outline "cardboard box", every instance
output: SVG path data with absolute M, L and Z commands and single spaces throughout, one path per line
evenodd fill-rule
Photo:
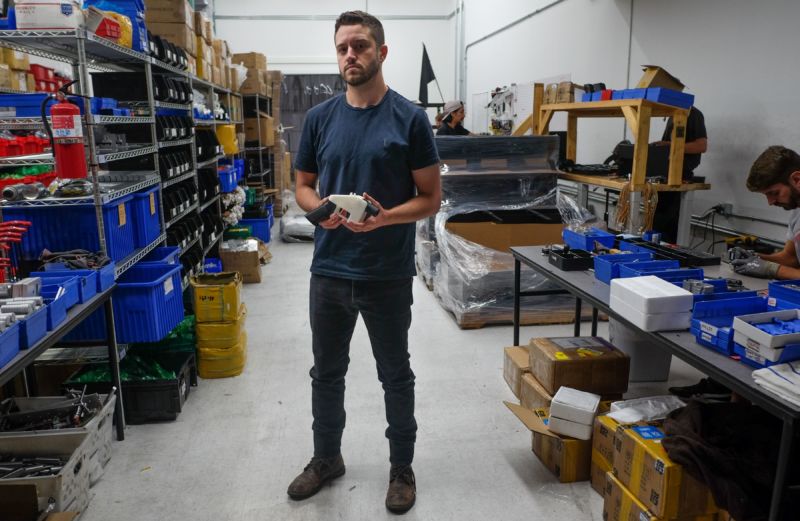
M 544 92 L 543 104 L 555 104 L 557 100 L 558 88 L 558 83 L 551 83 L 546 85 Z
M 532 338 L 529 345 L 531 372 L 550 394 L 554 394 L 563 386 L 602 395 L 618 394 L 627 391 L 630 365 L 630 358 L 604 339 L 597 337 L 559 337 L 555 338 Z
M 221 59 L 225 60 L 229 55 L 229 49 L 227 41 L 220 39 L 212 39 L 212 46 L 215 52 Z
M 23 52 L 8 48 L 2 48 L 2 63 L 5 63 L 11 69 L 17 71 L 22 71 L 27 72 L 30 68 L 30 59 L 28 54 Z
M 6 64 L 0 62 L 0 87 L 11 88 L 11 71 L 10 67 Z
M 246 364 L 247 354 L 247 341 L 248 335 L 243 329 L 238 339 L 232 344 L 223 349 L 205 348 L 201 348 L 198 344 L 197 355 L 197 365 L 198 373 L 201 378 L 222 378 L 236 376 L 242 372 Z
M 606 483 L 606 473 L 612 472 L 612 464 L 593 449 L 591 453 L 590 482 L 592 490 L 593 489 L 603 497 L 605 493 Z
M 213 58 L 212 65 L 215 67 L 220 69 L 220 70 L 224 68 L 225 61 L 223 56 L 222 56 L 215 50 L 213 50 L 213 54 L 212 52 Z
M 212 81 L 213 70 L 212 65 L 207 61 L 198 57 L 196 61 L 197 76 L 207 81 Z
M 29 91 L 33 91 L 34 85 L 28 85 L 27 78 L 28 74 L 24 72 L 16 71 L 10 71 L 10 88 L 16 90 L 27 92 Z
M 588 480 L 590 476 L 591 450 L 591 442 L 564 437 L 551 432 L 547 427 L 549 412 L 545 407 L 533 411 L 512 403 L 504 402 L 509 409 L 532 431 L 532 450 L 546 467 L 551 470 L 562 483 Z
M 565 81 L 558 84 L 556 95 L 556 103 L 571 103 L 577 100 L 580 100 L 583 93 L 583 88 L 571 82 Z
M 214 29 L 212 21 L 208 19 L 204 19 L 203 22 L 204 26 L 203 33 L 205 40 L 208 45 L 211 45 L 214 37 Z
M 194 11 L 187 0 L 145 0 L 145 8 L 146 12 L 145 17 L 149 28 L 151 22 L 184 24 L 194 30 Z
M 76 29 L 84 24 L 84 17 L 81 3 L 71 0 L 63 0 L 56 2 L 49 0 L 16 0 L 14 5 L 16 18 L 16 29 L 24 30 L 43 30 Z
M 231 272 L 221 272 L 223 273 L 198 275 L 191 278 L 191 283 L 193 290 L 195 315 L 198 323 L 209 322 L 228 322 L 236 320 L 239 316 L 241 304 L 241 296 L 242 278 L 239 273 Z
M 30 87 L 32 86 L 36 86 L 36 82 L 35 77 L 32 73 L 27 73 L 26 76 L 26 82 L 28 86 L 29 86 L 29 90 L 36 90 L 31 88 Z M 10 77 L 9 80 L 10 82 Z
M 705 485 L 684 472 L 682 466 L 670 460 L 661 443 L 665 433 L 659 428 L 654 426 L 636 426 L 619 431 L 615 437 L 615 450 L 612 464 L 614 474 L 621 483 L 630 490 L 647 509 L 658 517 L 670 519 L 697 515 L 714 514 L 718 510 L 708 489 Z
M 236 53 L 232 55 L 232 60 L 233 64 L 241 64 L 250 69 L 267 70 L 267 58 L 264 54 L 256 52 L 250 52 L 248 53 Z
M 212 72 L 211 77 L 211 82 L 216 85 L 221 86 L 222 86 L 222 77 L 221 70 L 220 68 L 216 66 L 212 66 L 211 68 Z
M 552 401 L 552 397 L 541 385 L 532 374 L 528 372 L 522 375 L 519 393 L 520 404 L 528 409 L 549 408 Z
M 447 230 L 475 243 L 508 254 L 508 249 L 513 246 L 524 246 L 549 244 L 562 242 L 563 224 L 543 224 L 539 223 L 523 224 L 500 224 L 493 222 L 461 223 L 448 222 L 445 226 Z
M 258 141 L 260 132 L 261 145 L 268 147 L 274 145 L 274 135 L 273 118 L 265 113 L 259 112 L 259 118 L 246 118 L 244 126 L 246 141 Z
M 190 55 L 187 55 L 188 68 L 188 72 L 189 72 L 194 75 L 197 75 L 197 61 L 195 57 Z
M 236 320 L 225 322 L 200 322 L 196 324 L 197 345 L 198 349 L 225 349 L 236 345 L 239 341 L 245 325 L 247 313 L 246 305 L 243 302 L 240 307 L 239 314 Z
M 515 396 L 520 398 L 520 388 L 523 374 L 529 372 L 529 359 L 526 347 L 516 346 L 504 348 L 503 367 L 503 373 L 504 379 Z M 282 170 L 285 168 L 285 164 L 281 166 Z
M 258 251 L 227 251 L 221 248 L 220 253 L 220 257 L 225 271 L 232 271 L 240 273 L 244 283 L 261 283 L 261 272 L 260 255 Z
M 635 88 L 656 88 L 658 87 L 672 89 L 677 91 L 681 91 L 686 87 L 680 80 L 661 67 L 656 65 L 642 65 L 644 73 Z
M 615 478 L 611 472 L 607 472 L 604 476 L 605 483 L 603 521 L 665 521 L 651 513 L 621 482 Z M 708 514 L 704 515 L 694 516 L 672 519 L 669 521 L 718 521 L 716 514 Z
M 234 92 L 239 92 L 240 85 L 239 80 L 239 73 L 238 69 L 232 67 L 229 69 L 230 75 L 230 89 Z
M 208 63 L 212 62 L 213 58 L 213 51 L 210 45 L 201 37 L 195 37 L 196 47 L 196 57 L 198 61 L 203 60 Z
M 192 28 L 187 25 L 179 23 L 171 23 L 149 22 L 146 27 L 155 35 L 165 38 L 174 44 L 184 49 L 190 56 L 197 56 L 197 46 L 196 37 Z
M 208 31 L 210 28 L 210 24 L 206 26 L 206 22 L 209 22 L 204 13 L 199 11 L 195 11 L 193 16 L 194 26 L 194 30 L 196 35 L 202 37 L 206 41 L 211 41 L 211 37 Z
M 268 96 L 268 86 L 262 81 L 257 77 L 248 75 L 240 86 L 239 91 L 243 94 L 259 94 L 263 96 Z

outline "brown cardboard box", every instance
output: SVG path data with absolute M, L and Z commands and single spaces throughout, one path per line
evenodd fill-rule
M 232 57 L 232 62 L 235 64 L 242 64 L 249 69 L 267 70 L 267 58 L 264 54 L 256 52 L 250 52 L 248 53 L 235 53 Z
M 591 455 L 590 482 L 592 490 L 593 489 L 603 497 L 605 493 L 606 481 L 606 473 L 611 472 L 612 470 L 612 464 L 594 450 L 592 450 Z
M 204 27 L 203 32 L 207 44 L 211 46 L 214 36 L 214 30 L 213 23 L 208 19 L 203 20 Z
M 213 66 L 210 68 L 212 69 L 211 82 L 216 85 L 221 86 L 222 86 L 222 75 L 221 70 L 219 67 Z
M 152 22 L 184 24 L 194 29 L 194 11 L 187 0 L 145 0 L 146 20 L 148 26 Z
M 197 61 L 195 57 L 190 55 L 187 55 L 188 66 L 188 70 L 191 74 L 196 75 L 197 75 Z
M 11 88 L 11 71 L 10 67 L 6 64 L 0 64 L 0 87 Z
M 462 223 L 447 222 L 446 229 L 452 233 L 455 233 L 470 241 L 507 254 L 509 247 L 516 246 L 540 245 L 562 242 L 563 224 L 542 224 L 538 223 L 526 224 L 500 224 L 492 222 Z
M 518 399 L 520 396 L 520 388 L 523 374 L 529 372 L 529 359 L 526 347 L 516 346 L 504 348 L 503 367 L 503 375 L 506 382 L 513 393 Z M 281 166 L 285 168 L 285 164 Z
M 541 385 L 531 373 L 527 373 L 522 376 L 519 395 L 520 401 L 520 405 L 532 410 L 540 408 L 549 408 L 553 398 Z
M 224 68 L 225 62 L 225 60 L 223 56 L 222 56 L 214 49 L 212 54 L 213 58 L 212 62 L 213 66 L 219 68 L 220 70 Z
M 630 361 L 628 355 L 619 350 L 602 338 L 596 337 L 563 337 L 559 338 L 532 338 L 529 347 L 531 372 L 549 393 L 555 394 L 562 385 L 587 392 L 603 395 L 619 394 L 627 391 Z
M 244 126 L 246 141 L 259 141 L 259 132 L 260 132 L 261 146 L 269 147 L 274 145 L 273 118 L 265 113 L 259 113 L 260 117 L 258 118 L 246 118 Z
M 29 54 L 9 48 L 2 48 L 2 62 L 8 65 L 10 69 L 17 71 L 22 71 L 27 72 L 30 67 Z
M 237 68 L 229 68 L 230 74 L 230 89 L 234 92 L 239 92 L 239 72 Z
M 207 81 L 212 81 L 212 65 L 207 61 L 198 57 L 196 62 L 197 68 L 197 76 Z
M 196 56 L 197 52 L 196 37 L 192 28 L 186 24 L 174 23 L 149 22 L 146 27 L 155 35 L 164 37 L 172 43 L 184 49 L 190 56 Z
M 206 26 L 206 22 L 209 22 L 204 13 L 199 11 L 195 11 L 193 16 L 195 35 L 202 37 L 206 41 L 211 41 L 210 33 L 206 33 L 210 27 L 210 24 Z
M 664 521 L 663 518 L 657 517 L 650 511 L 646 507 L 641 501 L 617 479 L 610 471 L 604 474 L 605 481 L 604 500 L 604 508 L 602 517 L 604 521 Z M 715 514 L 698 515 L 672 519 L 669 521 L 715 521 L 717 518 Z
M 232 87 L 231 76 L 232 70 L 230 66 L 226 65 L 223 68 L 223 82 L 225 87 L 229 89 L 233 88 Z M 242 118 L 238 118 L 236 119 L 240 119 Z
M 212 42 L 212 46 L 217 55 L 219 55 L 222 60 L 226 59 L 229 55 L 229 49 L 227 41 L 220 39 L 214 39 Z
M 240 316 L 242 278 L 239 273 L 231 272 L 223 272 L 215 274 L 205 274 L 194 276 L 190 280 L 194 296 L 194 308 L 197 322 L 228 322 L 236 320 Z
M 532 431 L 532 449 L 542 463 L 556 475 L 560 482 L 564 483 L 589 480 L 590 475 L 591 447 L 591 440 L 579 440 L 558 435 L 548 430 L 546 422 L 549 415 L 549 409 L 537 409 L 533 411 L 512 403 L 504 402 L 507 407 Z
M 629 429 L 619 430 L 615 436 L 615 448 L 613 462 L 613 471 L 618 480 L 634 494 L 649 511 L 659 517 L 668 519 L 716 513 L 718 509 L 707 487 L 684 471 L 682 466 L 670 460 L 661 442 L 664 434 L 660 428 L 653 426 L 634 426 Z
M 576 98 L 575 91 L 575 84 L 568 81 L 558 83 L 556 98 L 556 103 L 567 103 L 574 102 Z
M 550 83 L 545 87 L 544 95 L 543 104 L 553 104 L 557 102 L 558 87 L 558 83 Z
M 655 88 L 660 87 L 681 91 L 686 87 L 680 80 L 661 67 L 656 65 L 642 65 L 644 73 L 636 87 L 637 88 Z
M 26 76 L 26 82 L 29 87 L 30 92 L 31 91 L 35 91 L 36 89 L 32 87 L 36 85 L 36 83 L 35 76 L 31 73 L 27 73 Z
M 22 91 L 24 92 L 33 91 L 34 85 L 28 85 L 27 78 L 28 74 L 26 72 L 14 71 L 10 72 L 10 88 L 14 90 Z
M 244 283 L 261 283 L 261 272 L 260 255 L 258 251 L 235 252 L 220 249 L 220 257 L 225 271 L 234 271 L 240 273 Z
M 213 49 L 205 41 L 202 37 L 195 36 L 196 48 L 196 56 L 198 61 L 202 59 L 206 62 L 212 62 L 213 58 Z

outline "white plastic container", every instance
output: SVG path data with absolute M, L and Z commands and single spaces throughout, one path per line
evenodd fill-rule
M 592 436 L 593 426 L 575 422 L 560 418 L 555 417 L 551 415 L 548 421 L 548 427 L 550 431 L 563 435 L 582 440 L 589 440 Z
M 636 308 L 619 298 L 612 296 L 610 300 L 610 308 L 629 321 L 644 331 L 652 332 L 661 331 L 682 330 L 689 329 L 691 325 L 691 311 L 658 313 L 643 313 Z
M 15 5 L 15 12 L 17 29 L 33 29 L 44 30 L 75 29 L 83 25 L 84 19 L 81 3 L 71 0 L 16 0 Z
M 588 425 L 592 425 L 601 399 L 599 395 L 582 391 L 567 387 L 560 387 L 553 397 L 550 408 L 550 418 L 554 417 L 573 422 Z
M 693 295 L 688 291 L 662 279 L 654 276 L 645 276 L 641 277 L 623 278 L 612 279 L 610 286 L 610 295 L 612 300 L 616 298 L 641 313 L 646 314 L 678 312 L 690 312 L 693 306 Z

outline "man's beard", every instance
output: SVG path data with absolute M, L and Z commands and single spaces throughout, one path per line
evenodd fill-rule
M 358 74 L 349 78 L 346 74 L 347 71 L 344 71 L 340 74 L 346 83 L 351 86 L 360 86 L 370 81 L 380 70 L 380 63 L 376 58 L 376 60 L 366 65 L 366 67 L 362 69 L 355 69 Z
M 790 199 L 789 203 L 785 204 L 777 205 L 786 210 L 794 210 L 800 206 L 800 190 L 796 189 L 793 185 L 789 185 L 791 190 Z

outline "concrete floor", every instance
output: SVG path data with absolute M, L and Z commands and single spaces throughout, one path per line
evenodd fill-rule
M 180 521 L 321 520 L 374 520 L 394 517 L 383 508 L 389 468 L 382 395 L 363 322 L 359 322 L 352 344 L 346 403 L 348 422 L 342 445 L 347 474 L 302 503 L 287 499 L 287 485 L 312 457 L 309 367 L 312 363 L 307 312 L 309 272 L 312 245 L 272 242 L 273 262 L 263 268 L 263 283 L 245 286 L 244 297 L 248 307 L 248 364 L 241 377 L 203 381 L 193 390 L 176 422 L 128 426 L 124 442 L 114 442 L 112 457 L 100 482 L 92 490 L 93 498 L 81 521 L 175 520 Z M 529 432 L 501 403 L 515 398 L 502 378 L 503 347 L 511 344 L 512 332 L 510 325 L 462 332 L 418 279 L 415 283 L 414 318 L 410 333 L 413 369 L 416 373 L 418 437 L 414 467 L 418 483 L 418 501 L 405 518 L 436 521 L 482 519 L 572 521 L 602 520 L 602 500 L 587 483 L 560 484 L 531 452 Z M 523 328 L 522 337 L 572 335 L 572 325 Z M 695 382 L 699 373 L 674 359 L 671 385 Z M 628 397 L 665 391 L 666 384 L 632 386 Z M 607 324 L 601 324 L 600 334 L 606 336 Z

